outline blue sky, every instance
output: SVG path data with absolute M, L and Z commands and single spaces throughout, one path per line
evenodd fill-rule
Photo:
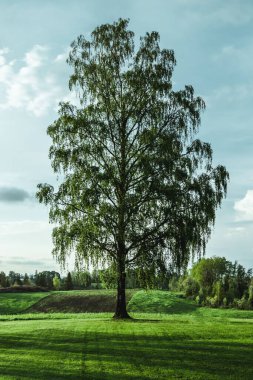
M 120 17 L 130 19 L 129 28 L 135 32 L 136 40 L 147 31 L 157 30 L 160 34 L 162 47 L 174 49 L 177 61 L 174 77 L 175 88 L 181 88 L 186 84 L 192 84 L 196 93 L 205 99 L 207 107 L 202 119 L 199 138 L 211 143 L 214 151 L 214 164 L 222 164 L 227 167 L 231 178 L 228 189 L 228 195 L 217 215 L 215 227 L 207 248 L 207 256 L 217 255 L 238 261 L 248 268 L 253 266 L 253 108 L 253 2 L 249 0 L 155 0 L 57 0 L 53 1 L 27 0 L 1 0 L 0 5 L 0 270 L 14 270 L 22 272 L 58 268 L 51 255 L 51 228 L 48 222 L 48 210 L 33 199 L 37 184 L 41 182 L 55 183 L 48 156 L 50 141 L 46 134 L 47 126 L 57 118 L 57 104 L 62 100 L 74 100 L 74 95 L 68 92 L 68 82 L 70 69 L 65 62 L 70 43 L 80 34 L 88 35 L 98 25 L 116 20 Z

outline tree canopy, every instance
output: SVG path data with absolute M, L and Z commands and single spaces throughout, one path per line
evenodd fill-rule
M 74 250 L 77 263 L 86 263 L 114 265 L 118 275 L 118 298 L 115 316 L 127 317 L 125 302 L 125 267 L 137 267 L 148 280 L 158 268 L 163 270 L 169 263 L 181 268 L 186 265 L 192 255 L 203 253 L 214 223 L 216 210 L 226 193 L 228 174 L 224 166 L 212 167 L 212 150 L 210 145 L 195 138 L 200 125 L 200 116 L 205 107 L 204 101 L 194 94 L 193 87 L 189 85 L 177 92 L 172 87 L 172 75 L 176 62 L 173 50 L 160 49 L 158 32 L 145 33 L 136 49 L 134 33 L 128 29 L 128 20 L 120 19 L 112 24 L 101 25 L 92 32 L 90 40 L 81 35 L 72 43 L 68 61 L 73 70 L 69 83 L 71 91 L 76 90 L 81 103 L 77 106 L 67 102 L 60 104 L 59 117 L 47 130 L 52 142 L 49 155 L 54 172 L 61 174 L 62 181 L 57 189 L 47 184 L 39 184 L 37 195 L 40 202 L 50 205 L 50 221 L 56 225 L 53 231 L 54 254 L 60 263 L 64 263 L 69 254 Z

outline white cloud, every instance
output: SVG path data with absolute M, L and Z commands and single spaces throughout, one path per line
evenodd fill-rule
M 35 67 L 33 68 L 39 67 L 43 65 L 43 60 L 45 59 L 44 54 L 45 53 L 48 51 L 48 47 L 39 45 L 36 45 L 32 48 L 33 49 L 25 54 L 25 58 L 24 60 L 28 67 L 30 68 Z
M 5 55 L 8 54 L 9 50 L 8 48 L 2 48 L 4 49 L 0 49 L 0 66 L 4 65 L 6 61 Z
M 63 99 L 65 95 L 60 83 L 60 78 L 57 78 L 58 72 L 52 64 L 55 60 L 49 58 L 49 49 L 47 46 L 35 45 L 30 51 L 26 52 L 22 60 L 6 61 L 6 55 L 9 49 L 4 49 L 0 50 L 0 89 L 4 99 L 0 104 L 0 109 L 21 109 L 29 112 L 39 117 L 45 114 L 50 110 L 55 110 L 58 103 Z M 61 62 L 61 55 L 58 56 L 57 62 Z
M 68 48 L 65 49 L 63 53 L 57 55 L 55 59 L 54 58 L 54 62 L 63 62 L 63 61 L 65 62 L 68 57 L 70 50 L 69 46 Z
M 235 210 L 237 214 L 236 216 L 236 220 L 239 221 L 253 221 L 253 190 L 248 190 L 245 196 L 240 200 L 235 202 L 234 207 Z

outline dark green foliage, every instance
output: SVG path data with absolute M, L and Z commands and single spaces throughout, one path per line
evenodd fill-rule
M 185 295 L 188 297 L 195 297 L 199 294 L 200 286 L 198 282 L 194 278 L 190 277 L 186 277 L 186 278 L 183 283 L 183 287 L 185 291 Z
M 30 281 L 29 277 L 27 273 L 25 273 L 23 280 L 23 284 L 26 285 L 30 285 Z
M 9 285 L 12 286 L 16 284 L 17 285 L 22 285 L 21 274 L 19 273 L 13 272 L 15 271 L 10 271 L 8 275 L 8 277 Z
M 102 285 L 103 288 L 110 289 L 115 289 L 117 286 L 117 273 L 116 269 L 114 265 L 111 265 L 111 266 L 105 269 L 101 270 L 99 274 Z
M 73 272 L 71 273 L 73 285 L 75 289 L 85 289 L 90 288 L 92 282 L 92 278 L 90 273 L 86 270 L 82 270 L 82 271 Z
M 244 267 L 236 262 L 234 264 L 222 257 L 214 257 L 210 258 L 204 258 L 194 265 L 188 277 L 184 280 L 183 285 L 186 296 L 195 298 L 200 305 L 209 305 L 214 307 L 221 306 L 231 306 L 241 308 L 243 309 L 252 307 L 251 296 L 252 298 L 252 270 L 246 271 Z
M 73 290 L 73 286 L 72 277 L 70 272 L 68 272 L 67 277 L 66 277 L 64 285 L 65 285 L 64 288 L 65 286 L 65 290 Z
M 2 271 L 1 273 L 0 271 L 0 287 L 4 287 L 2 288 L 9 286 L 8 281 L 6 274 Z
M 22 281 L 21 276 L 19 273 L 16 273 L 15 277 L 15 281 L 13 285 L 15 285 L 13 286 L 19 285 L 17 286 L 22 285 Z
M 44 287 L 49 289 L 53 289 L 54 288 L 53 281 L 54 277 L 56 276 L 60 278 L 60 274 L 58 272 L 52 271 L 45 271 L 37 273 L 36 274 L 34 280 L 36 285 L 39 286 Z
M 54 254 L 60 263 L 64 264 L 69 254 L 75 250 L 77 263 L 113 264 L 117 270 L 118 299 L 122 300 L 122 315 L 126 316 L 124 292 L 127 268 L 133 265 L 141 270 L 141 280 L 152 284 L 154 273 L 165 270 L 169 262 L 177 268 L 185 267 L 191 255 L 201 254 L 205 249 L 215 218 L 215 212 L 226 193 L 228 174 L 224 166 L 212 167 L 212 150 L 210 145 L 195 138 L 199 128 L 201 111 L 205 108 L 203 100 L 195 95 L 192 86 L 188 85 L 182 90 L 174 91 L 172 87 L 172 75 L 176 62 L 173 50 L 161 49 L 159 45 L 159 34 L 155 32 L 148 33 L 140 39 L 139 47 L 135 49 L 133 32 L 127 29 L 128 21 L 119 19 L 116 23 L 99 26 L 93 31 L 89 40 L 82 36 L 72 43 L 68 62 L 73 69 L 69 84 L 71 90 L 78 90 L 80 101 L 80 107 L 67 103 L 60 103 L 59 118 L 47 129 L 52 141 L 49 156 L 55 173 L 61 173 L 62 182 L 56 190 L 49 184 L 38 184 L 37 199 L 50 207 L 50 222 L 57 224 L 53 231 Z

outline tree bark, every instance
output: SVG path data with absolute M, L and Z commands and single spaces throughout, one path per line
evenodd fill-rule
M 117 297 L 116 308 L 115 313 L 113 317 L 115 319 L 129 319 L 131 318 L 128 313 L 126 309 L 126 299 L 125 288 L 126 276 L 125 269 L 123 265 L 119 265 L 118 268 L 118 276 L 117 293 Z

